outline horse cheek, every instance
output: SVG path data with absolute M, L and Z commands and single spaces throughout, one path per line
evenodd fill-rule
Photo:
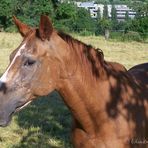
M 53 80 L 51 77 L 51 74 L 48 72 L 44 70 L 40 70 L 42 71 L 38 76 L 38 81 L 36 81 L 32 87 L 33 94 L 36 96 L 43 96 L 47 95 L 55 89 L 54 85 Z

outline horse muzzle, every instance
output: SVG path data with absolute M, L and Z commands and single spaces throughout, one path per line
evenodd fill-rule
M 1 127 L 5 127 L 9 125 L 10 122 L 12 117 L 10 116 L 12 115 L 8 115 L 8 116 L 4 114 L 6 113 L 0 113 L 0 125 Z

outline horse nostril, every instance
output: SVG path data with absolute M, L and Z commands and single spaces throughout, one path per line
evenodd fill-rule
M 0 91 L 3 91 L 4 95 L 6 92 L 6 88 L 7 90 L 6 84 L 4 82 L 0 82 Z

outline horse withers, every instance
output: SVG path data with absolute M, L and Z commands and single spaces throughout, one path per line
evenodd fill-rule
M 96 49 L 81 42 L 64 33 L 59 32 L 54 29 L 51 22 L 47 16 L 41 16 L 39 28 L 32 28 L 21 22 L 14 16 L 14 21 L 20 33 L 23 37 L 23 40 L 19 47 L 12 52 L 10 56 L 10 63 L 0 79 L 0 126 L 6 126 L 9 122 L 13 114 L 26 106 L 39 96 L 44 96 L 55 90 L 59 92 L 63 98 L 64 101 L 72 113 L 74 124 L 72 131 L 72 141 L 75 148 L 126 148 L 135 146 L 134 139 L 148 139 L 148 92 L 147 90 L 148 86 L 146 82 L 148 78 L 148 63 L 143 66 L 138 66 L 128 71 L 121 64 L 105 61 L 103 53 L 100 49 Z M 145 147 L 147 145 L 143 143 L 137 146 Z M 141 70 L 143 74 L 141 76 Z

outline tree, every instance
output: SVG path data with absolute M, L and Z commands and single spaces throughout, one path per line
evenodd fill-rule
M 133 2 L 131 5 L 131 6 L 136 12 L 136 18 L 138 18 L 146 16 L 148 17 L 148 0 L 145 0 L 145 2 L 143 1 L 144 2 L 139 1 Z
M 125 16 L 125 20 L 127 23 L 130 19 L 129 16 L 129 12 L 127 10 Z
M 118 23 L 117 16 L 116 9 L 114 5 L 112 5 L 111 13 L 111 17 L 112 27 L 113 30 L 118 30 Z
M 111 4 L 115 1 L 113 0 L 109 0 Z
M 95 26 L 96 28 L 95 23 L 96 25 L 95 21 L 91 18 L 89 11 L 83 8 L 78 8 L 77 12 L 77 16 L 76 21 L 75 30 L 79 32 L 83 32 L 86 31 L 94 33 L 96 29 Z
M 54 8 L 56 10 L 60 2 L 59 0 L 51 0 Z
M 111 21 L 109 19 L 105 19 L 103 18 L 99 21 L 98 26 L 99 29 L 101 34 L 105 36 L 105 39 L 108 39 L 109 37 L 110 32 L 108 31 L 110 30 L 112 25 L 111 26 Z
M 75 26 L 76 19 L 77 15 L 77 7 L 71 3 L 67 3 L 66 2 L 59 4 L 56 10 L 56 15 L 55 19 L 56 19 L 55 23 L 55 27 L 58 29 L 65 31 L 65 32 L 72 31 Z
M 14 14 L 14 2 L 13 4 L 11 0 L 1 0 L 0 5 L 0 24 L 1 28 L 5 28 L 4 29 L 10 26 L 11 25 L 12 25 L 11 19 L 12 17 L 13 12 Z
M 71 3 L 64 3 L 66 2 L 62 3 L 59 5 L 58 6 L 56 13 L 56 18 L 57 20 L 62 19 L 66 19 L 75 18 L 76 16 L 76 6 Z
M 39 18 L 41 14 L 45 14 L 53 18 L 54 18 L 53 7 L 52 2 L 48 0 L 27 0 L 29 1 L 23 0 L 5 0 L 1 0 L 0 9 L 0 26 L 1 26 L 8 31 L 13 31 L 14 29 L 12 21 L 12 16 L 14 15 L 18 17 L 19 19 L 32 26 L 36 26 L 38 24 Z M 9 29 L 10 28 L 12 29 Z
M 108 19 L 108 7 L 105 3 L 103 11 L 103 17 L 104 19 Z
M 98 21 L 101 20 L 101 13 L 99 8 L 97 14 L 97 19 Z
M 102 32 L 106 31 L 105 30 L 105 29 L 109 29 L 110 31 L 111 27 L 111 21 L 106 19 L 103 19 L 99 22 L 101 27 Z
M 113 22 L 117 22 L 117 16 L 116 9 L 114 5 L 112 5 L 111 14 L 111 18 Z
M 109 33 L 110 35 L 109 31 L 111 27 L 111 23 L 108 17 L 108 7 L 105 3 L 103 11 L 103 18 L 100 22 L 100 26 L 102 26 L 102 32 L 104 33 L 105 39 L 108 39 L 109 37 Z
M 128 28 L 128 29 L 132 31 L 139 32 L 140 34 L 144 39 L 148 37 L 148 17 L 144 16 L 146 17 L 143 17 L 139 19 L 132 20 Z
M 36 26 L 38 23 L 40 15 L 45 14 L 49 16 L 53 19 L 54 17 L 53 6 L 51 1 L 47 0 L 37 0 L 31 1 L 33 0 L 27 0 L 29 1 L 23 0 L 21 1 L 17 0 L 17 4 L 16 5 L 17 7 L 15 9 L 15 15 L 28 24 L 30 24 L 32 26 Z M 34 19 L 35 18 L 37 19 Z

